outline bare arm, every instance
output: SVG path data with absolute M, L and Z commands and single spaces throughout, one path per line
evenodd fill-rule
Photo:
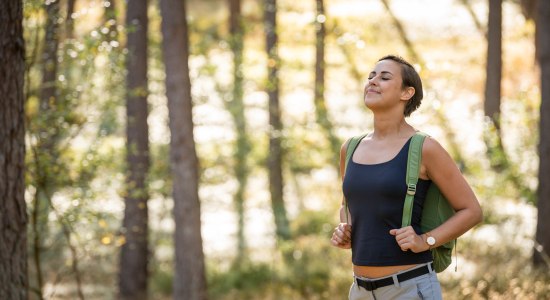
M 331 243 L 335 246 L 340 248 L 347 249 L 351 248 L 351 220 L 348 220 L 349 212 L 347 210 L 344 196 L 342 194 L 341 208 L 340 206 L 339 213 L 340 223 L 335 229 L 331 239 Z M 346 151 L 349 140 L 342 145 L 340 152 L 340 173 L 342 182 L 343 182 L 345 173 L 345 167 Z M 349 224 L 345 223 L 349 221 Z
M 436 246 L 441 245 L 460 236 L 479 223 L 483 220 L 482 210 L 476 196 L 471 188 L 451 157 L 443 147 L 435 140 L 431 138 L 426 138 L 423 149 L 422 155 L 423 159 L 422 164 L 427 177 L 431 179 L 439 188 L 442 193 L 447 199 L 456 212 L 456 214 L 444 223 L 430 232 L 430 235 L 434 236 L 436 240 Z
M 420 173 L 420 177 L 425 179 L 429 178 L 438 186 L 440 190 L 447 199 L 456 212 L 454 216 L 449 219 L 438 227 L 428 233 L 436 239 L 436 244 L 432 247 L 437 247 L 457 238 L 482 221 L 482 211 L 476 196 L 451 157 L 443 147 L 435 140 L 431 138 L 426 138 L 422 152 L 422 163 Z M 428 250 L 429 246 L 426 242 L 426 234 L 418 235 L 410 225 L 406 227 L 392 230 L 389 233 L 396 236 L 396 240 L 403 251 L 410 250 L 417 253 Z
M 340 171 L 341 181 L 343 182 L 345 175 L 346 153 L 347 147 L 349 143 L 349 139 L 341 146 L 340 153 Z M 344 223 L 349 222 L 350 226 L 351 224 L 351 219 L 350 221 L 348 217 L 349 215 L 349 211 L 346 211 L 346 200 L 342 193 L 342 198 L 340 210 L 339 214 L 340 218 L 340 222 Z

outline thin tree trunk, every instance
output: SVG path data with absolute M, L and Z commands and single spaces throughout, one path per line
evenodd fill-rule
M 76 4 L 76 0 L 67 0 L 67 5 L 65 27 L 65 35 L 66 39 L 70 39 L 74 38 L 74 21 L 72 17 L 73 12 L 74 14 L 74 9 Z
M 414 49 L 414 47 L 407 35 L 404 28 L 399 20 L 393 13 L 388 2 L 388 0 L 381 0 L 382 3 L 386 9 L 392 20 L 396 29 L 397 29 L 402 40 L 405 45 L 410 57 L 413 61 L 418 63 L 422 63 L 421 57 L 420 57 Z
M 2 97 L 0 101 L 0 170 L 0 222 L 0 299 L 28 299 L 27 258 L 27 217 L 26 204 L 24 196 L 25 188 L 25 170 L 24 165 L 25 153 L 24 96 L 25 42 L 23 36 L 23 3 L 19 0 L 2 0 L 0 4 L 0 64 L 0 93 Z
M 42 78 L 39 104 L 40 118 L 38 133 L 38 142 L 36 146 L 38 155 L 35 160 L 36 164 L 36 191 L 33 201 L 31 218 L 33 238 L 32 244 L 33 254 L 33 262 L 36 274 L 36 285 L 34 289 L 40 298 L 44 297 L 42 290 L 44 283 L 42 267 L 43 236 L 47 234 L 47 218 L 49 211 L 49 206 L 57 185 L 51 166 L 56 165 L 59 155 L 57 147 L 59 136 L 59 128 L 50 125 L 56 121 L 59 100 L 56 83 L 58 70 L 58 62 L 57 55 L 59 44 L 59 15 L 60 9 L 59 0 L 44 4 L 46 16 L 44 44 L 41 57 L 42 69 Z
M 66 9 L 65 22 L 63 41 L 60 45 L 60 51 L 63 56 L 63 63 L 65 66 L 65 70 L 61 70 L 61 74 L 63 72 L 66 78 L 66 82 L 69 87 L 73 86 L 74 84 L 72 80 L 75 67 L 72 64 L 74 60 L 69 54 L 71 49 L 78 51 L 75 47 L 74 34 L 74 19 L 71 17 L 73 16 L 76 4 L 76 0 L 67 0 L 67 5 Z
M 538 1 L 538 12 L 536 32 L 538 36 L 538 60 L 540 65 L 541 75 L 541 104 L 540 108 L 539 143 L 539 167 L 537 197 L 538 219 L 535 238 L 534 264 L 541 267 L 545 266 L 546 269 L 550 269 L 550 183 L 550 135 L 548 131 L 550 127 L 550 22 L 550 1 Z
M 487 37 L 486 81 L 485 86 L 484 112 L 491 124 L 492 129 L 485 134 L 485 141 L 489 158 L 491 165 L 495 170 L 500 171 L 508 167 L 508 159 L 502 143 L 502 138 L 500 128 L 501 110 L 500 112 L 501 98 L 502 58 L 502 0 L 489 0 L 488 28 Z
M 520 4 L 522 9 L 522 12 L 526 19 L 531 19 L 536 20 L 537 16 L 537 10 L 538 0 L 520 0 Z
M 146 180 L 149 168 L 149 151 L 147 118 L 148 114 L 147 95 L 147 33 L 148 29 L 147 0 L 130 0 L 127 4 L 126 24 L 128 32 L 127 44 L 128 52 L 126 64 L 127 68 L 127 94 L 126 98 L 127 120 L 127 138 L 126 153 L 127 169 L 125 207 L 122 230 L 125 240 L 120 253 L 119 291 L 121 299 L 147 299 L 148 259 L 148 192 Z
M 536 24 L 537 23 L 538 13 L 537 9 L 539 0 L 521 0 L 520 3 L 522 10 L 522 12 L 526 19 L 530 20 L 534 20 Z M 535 33 L 535 56 L 538 60 L 538 50 L 540 47 L 538 46 L 539 42 L 539 35 Z
M 117 21 L 116 14 L 116 4 L 115 0 L 109 0 L 105 2 L 105 4 L 104 19 L 107 27 L 109 28 L 107 40 L 110 41 L 117 41 L 118 39 Z
M 501 121 L 501 89 L 502 67 L 502 0 L 489 0 L 489 9 L 487 31 L 486 35 L 487 43 L 486 78 L 484 100 L 484 112 L 486 117 L 490 123 L 490 129 L 484 132 L 484 139 L 487 149 L 487 153 L 491 167 L 499 173 L 503 172 L 507 178 L 519 192 L 520 195 L 529 199 L 533 199 L 533 192 L 524 182 L 516 167 L 510 159 L 506 151 L 502 140 Z
M 489 0 L 488 34 L 487 37 L 487 52 L 486 75 L 484 111 L 486 116 L 490 118 L 497 129 L 500 130 L 500 115 L 501 93 L 502 63 L 502 0 Z
M 484 36 L 486 33 L 486 28 L 482 25 L 475 12 L 471 5 L 470 0 L 460 0 L 460 1 L 466 9 L 470 15 L 478 31 L 482 33 Z
M 162 30 L 163 39 L 162 43 L 164 60 L 166 71 L 166 93 L 168 102 L 169 118 L 169 125 L 171 134 L 170 149 L 171 166 L 173 175 L 173 186 L 175 233 L 174 237 L 175 249 L 175 269 L 173 299 L 198 300 L 207 299 L 205 268 L 202 244 L 200 212 L 200 202 L 198 192 L 198 161 L 193 134 L 191 87 L 188 62 L 190 56 L 185 1 L 177 0 L 161 0 Z
M 47 18 L 45 29 L 44 47 L 42 55 L 42 86 L 40 98 L 40 107 L 42 111 L 47 111 L 55 107 L 56 97 L 57 96 L 56 79 L 58 67 L 57 53 L 59 44 L 59 9 L 60 11 L 59 1 L 54 1 L 44 5 Z
M 278 238 L 285 240 L 290 239 L 290 230 L 283 195 L 282 155 L 283 157 L 281 144 L 283 127 L 281 120 L 281 114 L 279 102 L 279 81 L 278 74 L 280 62 L 277 49 L 277 25 L 276 20 L 277 4 L 277 0 L 265 0 L 265 16 L 266 48 L 268 59 L 268 75 L 267 90 L 269 101 L 269 123 L 270 127 L 269 134 L 269 147 L 268 162 L 269 182 L 272 205 L 276 228 L 276 234 Z
M 247 248 L 244 230 L 245 226 L 244 222 L 245 216 L 244 206 L 246 189 L 250 170 L 247 162 L 247 158 L 251 150 L 251 144 L 248 136 L 243 98 L 243 53 L 244 35 L 243 22 L 241 12 L 241 0 L 229 0 L 230 14 L 229 26 L 230 28 L 230 46 L 233 53 L 233 82 L 232 99 L 227 102 L 228 109 L 232 116 L 235 126 L 237 137 L 234 147 L 234 172 L 238 182 L 238 186 L 234 198 L 235 208 L 238 216 L 237 239 L 237 257 L 235 263 L 238 267 L 243 260 L 247 258 Z
M 326 17 L 324 5 L 324 0 L 316 0 L 316 15 L 317 15 L 315 24 L 316 34 L 316 52 L 315 75 L 314 101 L 316 112 L 317 123 L 321 126 L 329 143 L 331 150 L 331 157 L 337 157 L 340 150 L 341 142 L 334 133 L 333 125 L 328 114 L 324 93 L 325 89 L 325 69 L 326 65 L 325 60 L 325 40 L 326 32 L 325 25 Z M 339 163 L 337 159 L 332 159 L 329 161 L 334 162 L 334 166 L 337 170 L 339 167 Z

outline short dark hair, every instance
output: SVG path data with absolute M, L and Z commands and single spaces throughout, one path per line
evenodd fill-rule
M 422 82 L 420 76 L 412 65 L 400 56 L 392 55 L 387 55 L 378 60 L 378 62 L 385 60 L 391 60 L 400 64 L 401 64 L 402 86 L 403 89 L 407 87 L 413 87 L 415 91 L 414 95 L 409 99 L 405 107 L 404 114 L 407 118 L 413 112 L 420 106 L 423 95 Z

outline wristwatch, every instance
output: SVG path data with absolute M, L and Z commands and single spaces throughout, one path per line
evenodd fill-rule
M 435 244 L 436 242 L 436 239 L 432 236 L 431 236 L 428 231 L 428 233 L 426 233 L 427 239 L 426 237 L 426 242 L 429 246 L 430 251 L 431 249 Z

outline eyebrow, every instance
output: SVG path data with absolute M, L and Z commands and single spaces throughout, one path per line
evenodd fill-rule
M 393 75 L 391 72 L 387 71 L 382 71 L 379 73 L 384 74 L 388 74 Z M 371 71 L 369 74 L 369 75 L 376 74 L 376 73 L 375 71 Z

